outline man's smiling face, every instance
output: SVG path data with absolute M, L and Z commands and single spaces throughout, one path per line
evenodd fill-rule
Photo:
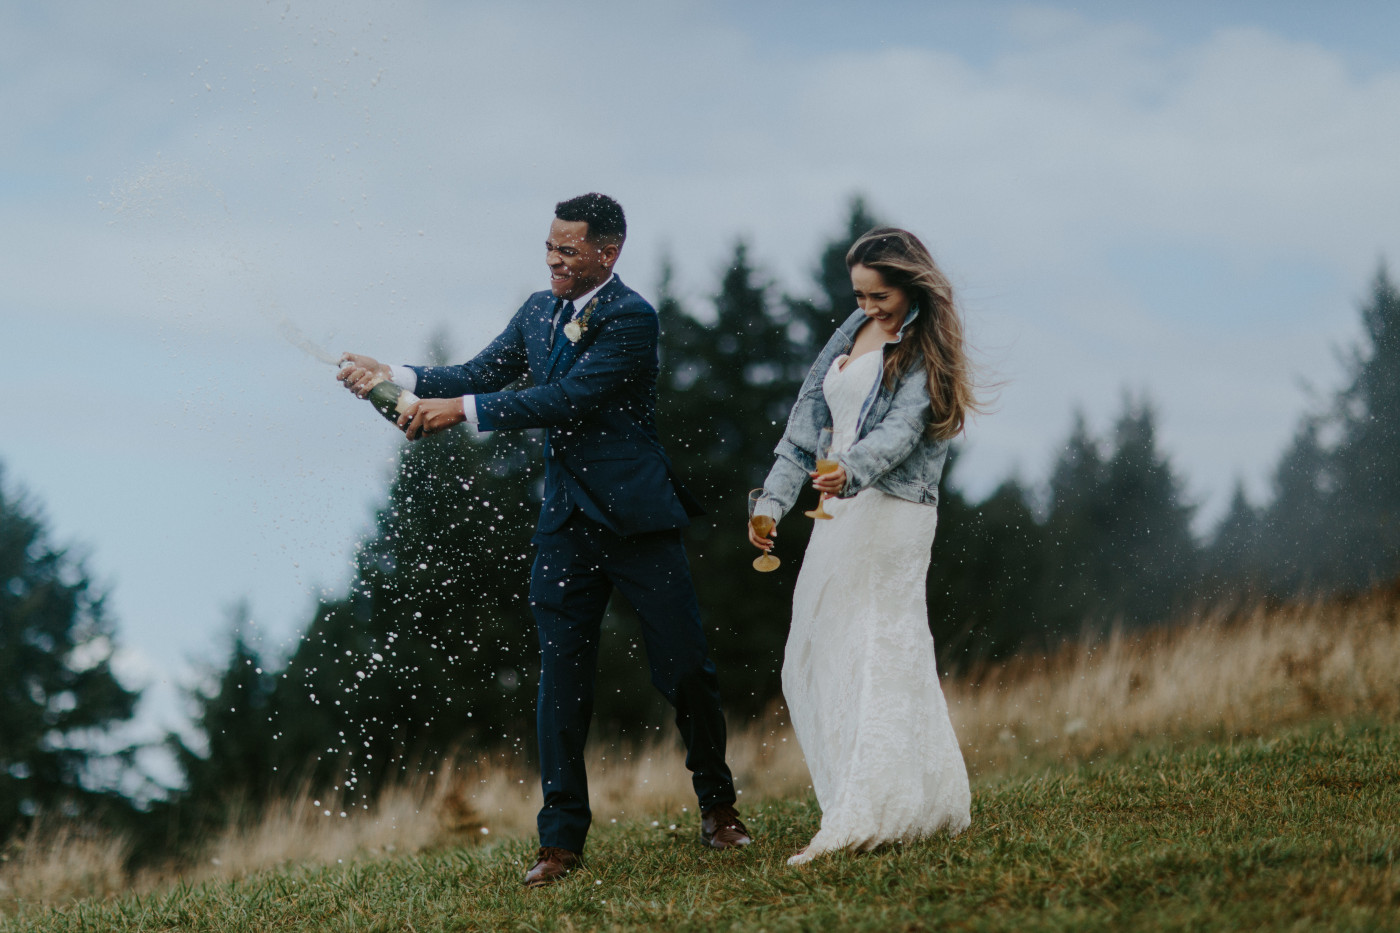
M 570 301 L 584 295 L 604 281 L 610 273 L 620 248 L 616 243 L 593 242 L 588 239 L 589 225 L 586 221 L 567 221 L 555 218 L 551 224 L 546 246 L 552 294 Z

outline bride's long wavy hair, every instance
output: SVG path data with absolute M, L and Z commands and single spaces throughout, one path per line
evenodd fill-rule
M 922 360 L 928 379 L 932 416 L 928 431 L 937 439 L 951 438 L 963 430 L 968 412 L 981 410 L 965 344 L 963 325 L 953 298 L 952 287 L 922 242 L 913 233 L 894 227 L 876 227 L 859 238 L 845 255 L 848 269 L 862 265 L 879 272 L 887 285 L 901 289 L 920 312 L 902 339 L 886 356 L 883 377 L 887 389 L 893 390 L 900 376 Z

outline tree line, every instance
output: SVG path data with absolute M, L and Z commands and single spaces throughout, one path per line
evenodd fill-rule
M 229 621 L 229 652 L 210 690 L 194 696 L 203 746 L 169 737 L 187 784 L 170 798 L 137 815 L 94 778 L 108 755 L 80 736 L 130 718 L 136 697 L 113 678 L 108 662 L 114 631 L 81 564 L 47 544 L 36 506 L 0 488 L 0 837 L 41 813 L 117 812 L 165 849 L 187 843 L 234 811 L 307 786 L 359 805 L 390 780 L 459 752 L 530 757 L 539 656 L 527 600 L 531 532 L 543 485 L 539 438 L 533 431 L 476 435 L 459 429 L 401 448 L 398 467 L 343 595 L 321 601 L 287 658 L 262 656 L 240 607 Z M 1361 308 L 1362 338 L 1347 354 L 1344 384 L 1326 404 L 1306 413 L 1274 470 L 1270 500 L 1255 505 L 1238 486 L 1226 515 L 1204 540 L 1195 536 L 1184 481 L 1158 443 L 1152 401 L 1127 392 L 1111 429 L 1100 435 L 1077 415 L 1041 489 L 1009 478 L 979 502 L 960 491 L 956 450 L 943 481 L 939 528 L 927 581 L 930 624 L 943 670 L 958 669 L 1120 626 L 1158 625 L 1206 606 L 1363 588 L 1400 570 L 1400 297 L 1382 266 Z M 778 572 L 758 576 L 743 531 L 746 490 L 760 484 L 805 371 L 837 323 L 855 306 L 843 257 L 851 242 L 878 221 L 856 198 L 841 230 L 815 258 L 810 295 L 783 294 L 738 242 L 703 316 L 675 295 L 670 265 L 663 268 L 655 302 L 661 321 L 660 431 L 681 476 L 710 510 L 687 534 L 692 569 L 729 713 L 755 716 L 777 700 L 791 594 L 811 524 L 793 513 L 780 527 Z M 612 736 L 664 726 L 668 709 L 648 684 L 636 623 L 625 603 L 615 599 L 604 622 L 595 728 Z

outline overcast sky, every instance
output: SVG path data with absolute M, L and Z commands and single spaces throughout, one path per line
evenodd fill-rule
M 78 545 L 111 595 L 127 677 L 152 688 L 144 722 L 160 725 L 193 660 L 222 655 L 226 605 L 247 596 L 271 651 L 284 651 L 323 592 L 339 593 L 394 459 L 396 435 L 332 382 L 332 371 L 283 339 L 293 329 L 327 348 L 413 361 L 440 327 L 463 356 L 496 334 L 526 294 L 547 286 L 541 245 L 555 201 L 592 189 L 612 193 L 627 209 L 631 234 L 618 273 L 652 296 L 662 255 L 674 258 L 684 298 L 701 313 L 738 236 L 780 289 L 805 291 L 819 247 L 841 228 L 851 195 L 924 238 L 960 290 L 970 329 L 991 374 L 1005 382 L 997 411 L 972 424 L 958 479 L 975 496 L 1013 472 L 1040 483 L 1078 408 L 1103 432 L 1128 391 L 1147 393 L 1159 409 L 1161 437 L 1209 528 L 1237 476 L 1262 501 L 1272 466 L 1307 404 L 1306 380 L 1326 392 L 1342 378 L 1334 350 L 1356 337 L 1358 303 L 1382 258 L 1400 256 L 1400 5 L 1389 3 L 630 3 L 287 2 L 208 4 L 145 2 L 6 3 L 0 10 L 0 356 L 11 379 L 0 423 L 5 482 L 41 502 L 58 542 Z

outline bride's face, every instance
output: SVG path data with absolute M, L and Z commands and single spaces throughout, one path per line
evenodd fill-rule
M 850 269 L 852 284 L 859 307 L 875 324 L 891 338 L 897 335 L 911 307 L 910 298 L 902 288 L 889 285 L 879 271 L 858 263 Z

